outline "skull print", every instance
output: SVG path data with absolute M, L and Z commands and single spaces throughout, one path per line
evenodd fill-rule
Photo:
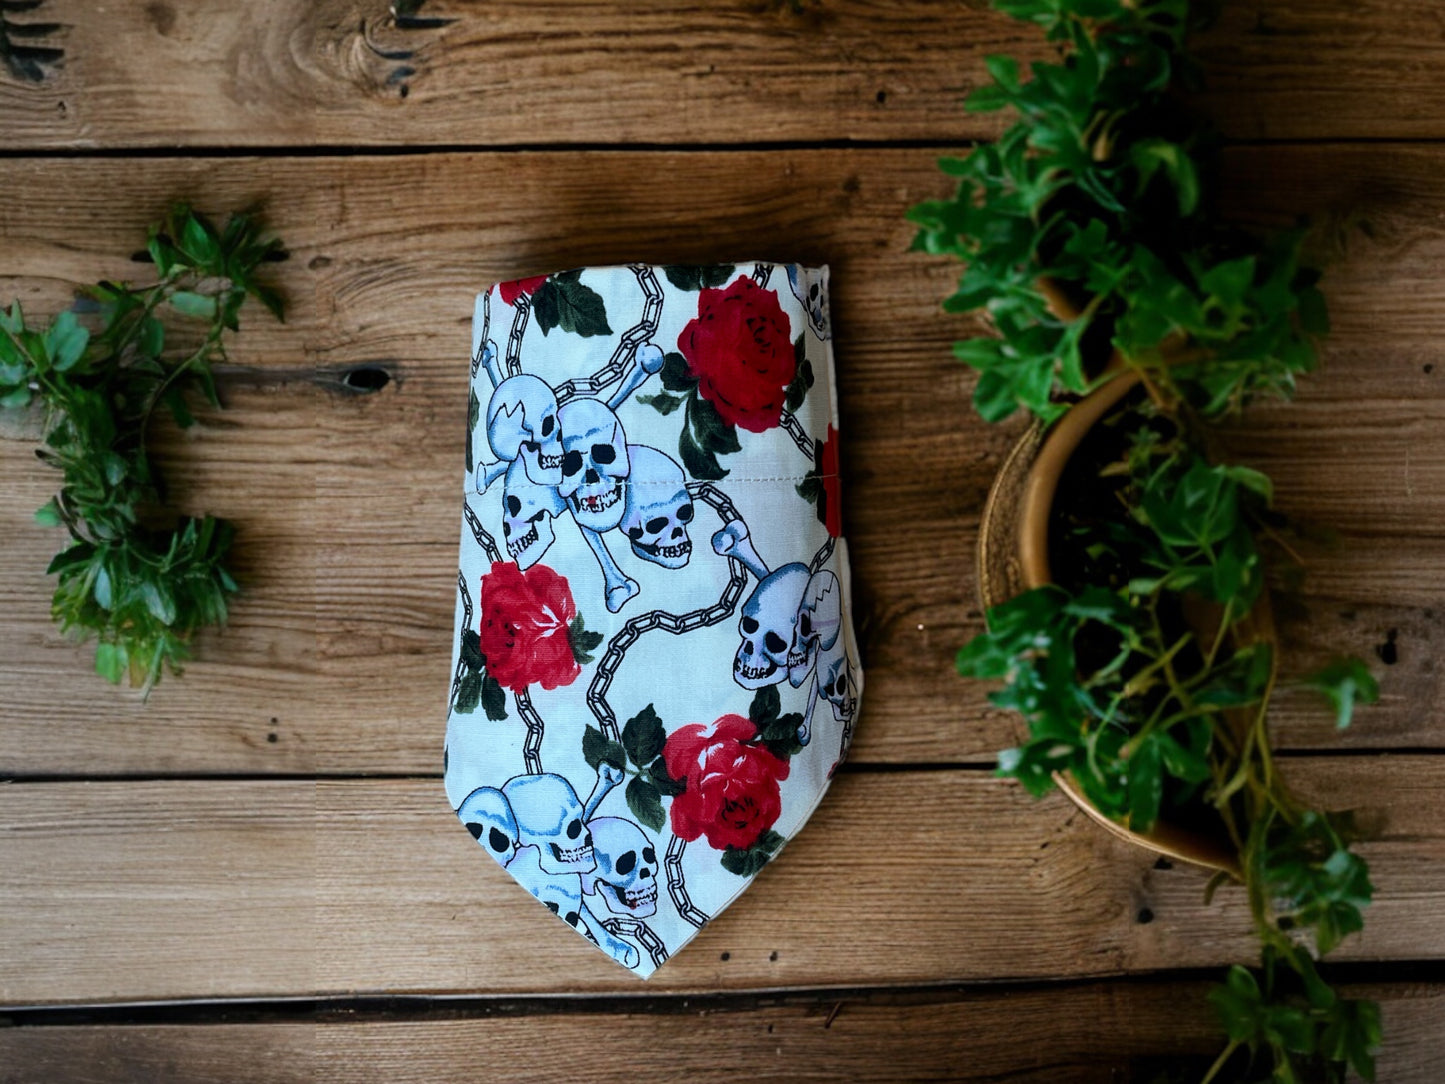
M 796 633 L 800 608 L 811 576 L 807 566 L 800 563 L 790 563 L 772 571 L 762 580 L 744 603 L 739 628 L 742 641 L 734 660 L 733 678 L 742 688 L 755 689 L 778 683 L 785 677 L 790 666 L 801 664 L 806 657 L 799 652 Z
M 604 403 L 592 398 L 570 399 L 560 410 L 563 452 L 559 493 L 569 501 L 574 518 L 579 525 L 600 533 L 611 530 L 619 524 L 624 512 L 624 483 L 630 473 L 625 434 L 618 418 Z
M 457 815 L 474 839 L 502 866 L 507 866 L 516 854 L 519 842 L 518 827 L 510 806 L 502 791 L 489 787 L 482 787 L 473 791 L 458 808 Z
M 590 872 L 596 865 L 591 837 L 584 824 L 584 807 L 569 782 L 561 776 L 549 773 L 515 776 L 503 785 L 502 792 L 509 803 L 517 823 L 520 845 L 538 848 L 540 869 L 550 874 Z
M 627 451 L 632 470 L 627 483 L 624 511 L 619 527 L 628 537 L 633 551 L 638 557 L 666 568 L 683 568 L 688 562 L 693 549 L 686 527 L 693 520 L 694 510 L 682 468 L 666 454 L 647 446 L 629 445 Z
M 488 440 L 499 459 L 508 462 L 520 457 L 529 480 L 538 485 L 558 486 L 562 481 L 563 449 L 560 438 L 559 406 L 552 388 L 538 377 L 526 373 L 506 378 L 494 391 L 489 401 L 486 414 Z
M 597 869 L 582 879 L 585 893 L 600 895 L 607 909 L 615 914 L 642 918 L 653 915 L 656 910 L 658 890 L 657 878 L 658 864 L 654 846 L 637 824 L 623 818 L 599 817 L 588 822 L 597 859 Z
M 538 485 L 527 475 L 524 459 L 519 458 L 507 469 L 504 486 L 503 505 L 503 533 L 508 554 L 521 570 L 527 569 L 542 557 L 556 539 L 552 520 L 566 510 L 566 503 L 554 487 Z

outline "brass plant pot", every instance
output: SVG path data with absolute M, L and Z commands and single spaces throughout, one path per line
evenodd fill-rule
M 1025 591 L 1052 583 L 1049 559 L 1049 528 L 1056 489 L 1067 463 L 1091 429 L 1128 397 L 1140 380 L 1135 372 L 1124 370 L 1069 409 L 1051 428 L 1036 421 L 1009 452 L 991 488 L 982 516 L 977 569 L 980 596 L 985 612 Z M 1138 832 L 1095 809 L 1067 773 L 1055 777 L 1060 788 L 1086 814 L 1116 836 L 1160 854 L 1239 877 L 1238 854 L 1222 825 L 1217 835 L 1160 820 L 1146 833 Z M 1267 607 L 1262 604 L 1237 631 L 1236 640 L 1272 637 Z M 1234 720 L 1236 726 L 1249 725 L 1247 715 Z

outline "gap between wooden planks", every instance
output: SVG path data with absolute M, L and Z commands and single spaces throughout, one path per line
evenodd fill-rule
M 187 678 L 162 685 L 147 705 L 89 676 L 88 652 L 65 645 L 49 622 L 46 565 L 58 536 L 31 523 L 55 480 L 32 456 L 36 425 L 1 432 L 0 603 L 14 647 L 0 661 L 0 774 L 437 772 L 450 659 L 466 353 L 473 290 L 492 279 L 574 263 L 638 258 L 681 262 L 776 253 L 833 263 L 848 528 L 870 681 L 854 758 L 901 763 L 984 760 L 1014 739 L 1014 719 L 987 706 L 982 687 L 952 674 L 952 653 L 980 624 L 972 573 L 977 516 L 992 476 L 1019 427 L 986 427 L 970 411 L 971 374 L 950 360 L 949 343 L 974 327 L 937 311 L 958 267 L 908 253 L 907 205 L 948 189 L 928 150 L 813 151 L 454 154 L 392 157 L 0 161 L 0 183 L 9 190 L 67 190 L 67 201 L 17 200 L 0 206 L 7 259 L 0 297 L 19 294 L 35 314 L 60 308 L 78 280 L 145 276 L 129 256 L 168 201 L 188 195 L 214 211 L 266 199 L 266 215 L 290 246 L 291 258 L 273 270 L 292 307 L 284 327 L 260 313 L 247 317 L 224 388 L 230 411 L 212 415 L 164 450 L 180 504 L 237 519 L 242 531 L 237 557 L 247 589 L 225 634 L 204 636 Z M 1294 748 L 1438 748 L 1445 703 L 1438 666 L 1445 615 L 1445 350 L 1440 333 L 1444 149 L 1331 146 L 1234 150 L 1226 159 L 1227 202 L 1251 221 L 1278 223 L 1310 208 L 1338 262 L 1326 280 L 1336 320 L 1321 372 L 1302 381 L 1300 402 L 1258 410 L 1231 439 L 1242 455 L 1273 473 L 1286 510 L 1345 532 L 1341 546 L 1307 548 L 1309 595 L 1279 611 L 1297 673 L 1346 650 L 1379 662 L 1386 702 L 1337 736 L 1309 697 L 1287 694 L 1278 704 L 1278 741 Z M 394 379 L 370 397 L 341 392 L 337 374 L 360 363 L 384 366 Z
M 1250 960 L 1257 951 L 1240 892 L 1222 889 L 1212 906 L 1203 903 L 1204 872 L 1182 866 L 1157 869 L 1153 856 L 1102 833 L 1057 795 L 1037 804 L 1015 786 L 979 771 L 843 774 L 811 823 L 745 895 L 644 986 L 550 916 L 477 848 L 448 810 L 439 780 L 18 784 L 0 789 L 0 910 L 8 928 L 0 954 L 0 1005 L 177 999 L 433 993 L 672 992 L 822 986 L 867 986 L 1111 975 Z M 1438 929 L 1445 916 L 1445 831 L 1436 812 L 1445 777 L 1445 760 L 1403 757 L 1298 758 L 1282 765 L 1303 793 L 1331 808 L 1356 808 L 1377 892 L 1363 935 L 1348 939 L 1334 959 L 1439 959 Z
M 800 4 L 731 0 L 682 8 L 660 1 L 577 5 L 431 0 L 416 23 L 391 17 L 386 0 L 323 0 L 302 5 L 266 0 L 239 7 L 219 0 L 96 7 L 81 0 L 49 0 L 27 21 L 63 24 L 61 30 L 30 43 L 64 50 L 64 61 L 39 85 L 0 76 L 0 137 L 7 148 L 594 143 L 753 143 L 763 141 L 958 139 L 993 135 L 999 115 L 969 117 L 959 104 L 985 77 L 983 59 L 990 54 L 1048 56 L 1039 32 L 977 4 L 849 0 Z M 1226 5 L 1221 24 L 1195 42 L 1210 88 L 1204 104 L 1234 138 L 1440 138 L 1442 45 L 1433 0 L 1408 0 L 1366 11 L 1350 0 L 1273 0 Z
M 920 992 L 756 997 L 749 1006 L 728 998 L 672 999 L 669 1005 L 587 1007 L 585 1003 L 554 1015 L 510 1014 L 453 1017 L 444 1001 L 432 1004 L 428 1018 L 387 1020 L 343 1015 L 318 1023 L 68 1025 L 0 1028 L 0 1062 L 26 1066 L 33 1079 L 55 1079 L 77 1084 L 222 1084 L 297 1084 L 322 1078 L 339 1084 L 475 1082 L 479 1072 L 517 1084 L 545 1084 L 575 1078 L 581 1051 L 606 1051 L 585 1061 L 588 1084 L 634 1084 L 639 1078 L 732 1084 L 742 1067 L 766 1079 L 903 1083 L 915 1081 L 1025 1081 L 1031 1084 L 1111 1084 L 1198 1057 L 1200 1074 L 1224 1043 L 1201 983 L 1148 982 L 1092 982 L 1041 989 L 982 988 Z M 1386 1039 L 1379 1057 L 1379 1080 L 1435 1080 L 1445 1071 L 1445 1034 L 1438 1026 L 1445 990 L 1438 985 L 1345 986 L 1342 995 L 1382 1001 Z

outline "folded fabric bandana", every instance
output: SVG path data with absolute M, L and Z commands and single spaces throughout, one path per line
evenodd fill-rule
M 454 662 L 444 779 L 450 803 L 477 843 L 558 917 L 618 962 L 645 978 L 733 900 L 811 815 L 847 749 L 863 683 L 850 616 L 848 560 L 840 530 L 837 425 L 825 268 L 727 265 L 587 269 L 499 284 L 476 299 Z

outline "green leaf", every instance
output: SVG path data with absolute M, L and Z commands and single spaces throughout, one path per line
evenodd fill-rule
M 27 407 L 31 400 L 32 394 L 28 386 L 22 385 L 0 396 L 0 408 L 11 409 L 21 409 Z
M 474 435 L 481 416 L 481 404 L 473 386 L 469 391 L 468 416 L 467 429 L 465 443 L 465 458 L 467 471 L 471 473 L 475 469 L 474 446 Z
M 93 592 L 96 603 L 103 609 L 111 611 L 113 600 L 112 583 L 109 573 L 104 565 L 99 564 L 93 585 Z
M 57 527 L 62 525 L 64 521 L 59 508 L 56 498 L 51 498 L 47 503 L 36 510 L 34 514 L 35 521 L 42 526 L 49 527 Z
M 795 365 L 795 375 L 787 390 L 785 398 L 785 406 L 788 411 L 795 412 L 804 404 L 807 392 L 813 385 L 815 380 L 811 362 L 805 355 L 805 338 L 801 334 L 794 343 Z
M 685 780 L 676 780 L 669 775 L 664 757 L 659 756 L 652 762 L 647 771 L 648 777 L 661 794 L 668 796 L 675 796 L 684 792 L 686 788 Z
M 170 305 L 183 315 L 195 318 L 210 320 L 215 318 L 217 307 L 216 297 L 187 291 L 178 291 L 169 297 Z
M 698 380 L 692 376 L 687 362 L 683 355 L 677 352 L 669 352 L 664 355 L 664 364 L 660 374 L 663 387 L 670 392 L 681 393 L 689 393 L 698 386 Z
M 1148 832 L 1157 819 L 1163 794 L 1163 781 L 1160 746 L 1156 739 L 1148 738 L 1142 740 L 1127 761 L 1127 771 L 1130 817 L 1130 827 L 1135 831 Z
M 667 265 L 663 267 L 664 274 L 671 284 L 680 290 L 695 292 L 704 288 L 718 288 L 726 284 L 736 272 L 736 264 L 722 264 L 720 265 Z
M 657 787 L 650 781 L 639 777 L 634 777 L 628 782 L 625 793 L 628 808 L 639 823 L 655 831 L 660 831 L 666 822 L 664 811 L 661 802 L 661 795 Z
M 95 667 L 98 674 L 113 684 L 118 684 L 128 669 L 129 662 L 127 653 L 123 647 L 117 644 L 103 642 L 96 644 Z
M 699 447 L 688 428 L 684 428 L 679 435 L 679 453 L 688 474 L 692 479 L 714 481 L 727 477 L 729 471 L 721 467 L 713 453 Z
M 471 672 L 464 675 L 458 686 L 457 694 L 453 706 L 453 711 L 458 714 L 470 714 L 474 712 L 479 703 L 482 686 L 482 677 L 480 673 Z
M 218 239 L 213 228 L 200 216 L 192 213 L 186 215 L 179 240 L 180 247 L 194 262 L 198 267 L 209 268 L 216 260 L 220 253 Z
M 569 644 L 575 660 L 580 667 L 590 664 L 594 657 L 591 653 L 601 644 L 604 637 L 603 633 L 588 631 L 585 627 L 584 619 L 579 612 L 570 624 L 568 630 Z
M 650 702 L 645 708 L 626 722 L 622 734 L 622 743 L 630 760 L 638 766 L 646 765 L 660 755 L 665 745 L 667 734 L 653 706 Z
M 605 761 L 620 770 L 625 769 L 627 758 L 625 750 L 621 743 L 608 739 L 601 730 L 588 724 L 585 729 L 583 739 L 583 753 L 586 763 L 595 770 Z
M 165 625 L 173 625 L 178 617 L 175 602 L 163 585 L 154 580 L 144 580 L 140 585 L 141 597 L 147 609 L 155 619 Z
M 641 404 L 651 406 L 664 416 L 669 416 L 687 401 L 682 397 L 668 394 L 664 392 L 660 392 L 650 396 L 640 395 L 636 396 L 636 401 Z
M 604 299 L 593 290 L 577 281 L 575 274 L 564 273 L 550 277 L 532 294 L 532 311 L 544 336 L 554 327 L 560 327 L 562 331 L 585 337 L 612 334 L 607 321 Z
M 720 863 L 725 870 L 741 877 L 752 877 L 762 870 L 786 840 L 770 828 L 762 833 L 752 846 L 744 850 L 731 847 L 726 848 L 720 858 Z
M 1380 695 L 1378 683 L 1362 660 L 1351 657 L 1336 660 L 1304 679 L 1303 685 L 1323 695 L 1335 710 L 1337 729 L 1349 727 L 1356 703 L 1375 703 Z
M 749 709 L 749 718 L 760 731 L 771 722 L 778 718 L 781 710 L 781 698 L 778 688 L 774 685 L 766 685 L 756 691 Z
M 687 428 L 693 435 L 699 447 L 715 455 L 734 454 L 742 450 L 735 427 L 722 419 L 714 404 L 694 391 L 689 394 L 686 407 Z
M 79 325 L 74 312 L 67 310 L 57 314 L 45 335 L 45 350 L 54 369 L 59 372 L 66 372 L 78 362 L 84 353 L 89 340 L 89 330 Z
M 481 704 L 488 719 L 494 721 L 501 721 L 507 718 L 505 693 L 499 682 L 491 674 L 487 674 L 482 678 L 480 693 Z

